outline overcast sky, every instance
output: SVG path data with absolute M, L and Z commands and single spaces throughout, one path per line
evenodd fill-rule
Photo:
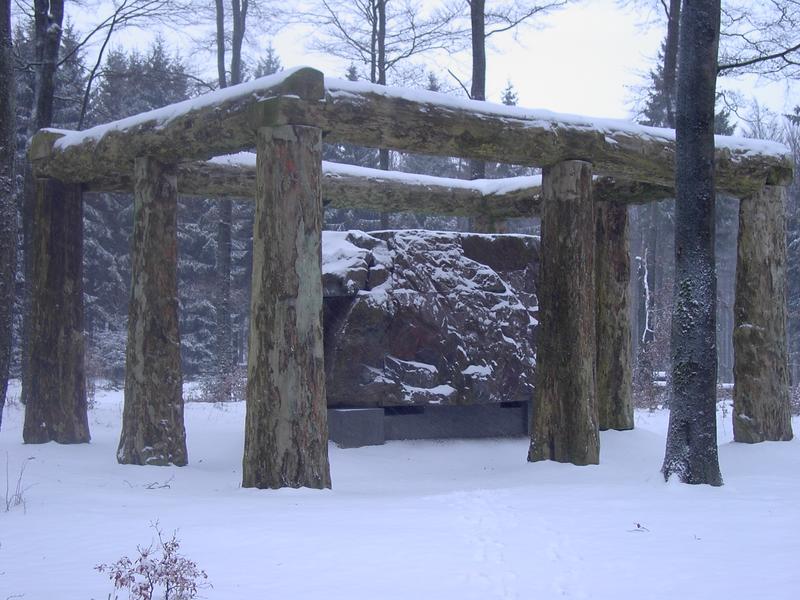
M 546 108 L 554 111 L 603 117 L 626 118 L 632 117 L 637 90 L 646 81 L 645 75 L 653 64 L 664 33 L 664 23 L 658 21 L 658 15 L 619 7 L 617 0 L 584 0 L 539 20 L 540 27 L 524 27 L 516 35 L 508 34 L 494 38 L 487 56 L 487 94 L 490 100 L 499 101 L 503 89 L 510 80 L 518 92 L 520 105 L 533 108 Z M 253 55 L 271 39 L 285 67 L 304 65 L 314 66 L 329 75 L 342 77 L 347 65 L 346 61 L 310 52 L 305 43 L 314 32 L 307 27 L 285 28 L 273 36 L 257 35 L 258 23 L 251 17 L 248 26 L 252 44 L 248 51 Z M 718 88 L 739 90 L 746 98 L 753 96 L 776 112 L 787 112 L 800 103 L 797 86 L 791 87 L 783 83 L 749 80 L 720 79 Z M 214 57 L 209 53 L 199 52 L 187 36 L 175 31 L 163 30 L 167 42 L 180 48 L 181 55 L 208 65 L 204 74 L 213 79 L 215 71 Z M 470 53 L 463 53 L 434 58 L 438 77 L 448 79 L 447 67 L 468 80 L 470 68 Z M 84 31 L 102 10 L 79 8 L 75 3 L 67 2 L 68 17 Z M 128 30 L 117 38 L 117 44 L 145 47 L 152 41 L 155 28 L 144 31 Z M 211 20 L 202 34 L 195 31 L 195 38 L 212 38 Z M 457 83 L 450 77 L 448 84 L 455 87 Z

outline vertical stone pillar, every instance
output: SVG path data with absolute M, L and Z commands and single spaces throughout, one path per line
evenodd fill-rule
M 253 266 L 248 368 L 246 430 L 243 463 L 243 487 L 270 488 L 293 487 L 327 488 L 331 485 L 328 458 L 328 440 L 322 329 L 321 232 L 323 213 L 321 198 L 321 130 L 301 125 L 259 129 L 257 141 L 257 183 L 253 246 Z
M 538 287 L 540 324 L 537 343 L 537 364 L 529 461 L 552 460 L 580 465 L 599 463 L 598 407 L 596 402 L 595 269 L 595 221 L 592 197 L 592 164 L 580 161 L 565 161 L 543 170 L 543 189 L 540 280 Z
M 766 186 L 757 194 L 740 202 L 734 318 L 734 396 L 733 425 L 735 441 L 753 443 L 764 441 L 784 441 L 792 439 L 790 407 L 786 314 L 786 226 L 785 222 L 786 188 L 781 186 Z
M 187 454 L 184 423 L 177 290 L 177 187 L 175 169 L 150 158 L 137 158 L 135 162 L 134 187 L 134 219 L 131 262 L 132 280 L 130 295 L 123 422 L 117 458 L 121 464 L 154 465 L 187 465 Z
M 28 387 L 23 394 L 27 400 L 23 433 L 24 443 L 81 443 L 90 441 L 88 422 L 84 359 L 83 246 L 83 200 L 80 186 L 51 179 L 37 179 L 33 219 L 32 254 L 31 316 L 29 366 L 30 377 L 24 381 Z
M 597 350 L 596 363 L 596 388 L 600 429 L 628 430 L 633 428 L 632 380 L 631 361 L 630 292 L 629 287 L 630 275 L 628 227 L 628 212 L 627 205 L 598 201 L 595 205 L 596 215 L 596 329 Z

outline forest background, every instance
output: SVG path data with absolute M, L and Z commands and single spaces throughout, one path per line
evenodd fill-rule
M 330 76 L 421 88 L 511 104 L 543 105 L 556 111 L 631 117 L 647 125 L 672 126 L 674 66 L 670 66 L 670 24 L 680 3 L 645 0 L 576 2 L 486 2 L 479 0 L 426 3 L 403 0 L 322 0 L 283 6 L 263 1 L 116 0 L 112 2 L 67 2 L 58 52 L 51 126 L 78 130 L 155 108 L 304 62 L 319 67 Z M 183 197 L 179 206 L 179 281 L 182 351 L 186 377 L 213 379 L 232 373 L 245 360 L 251 251 L 252 203 Z M 725 2 L 722 66 L 716 132 L 780 140 L 788 145 L 800 165 L 800 111 L 796 97 L 800 3 L 794 2 Z M 130 263 L 131 198 L 120 194 L 88 194 L 85 206 L 85 285 L 89 375 L 119 384 L 123 380 Z M 642 403 L 652 402 L 652 372 L 668 371 L 673 245 L 674 201 L 630 208 L 633 315 L 637 395 Z M 36 27 L 31 6 L 19 1 L 12 9 L 13 75 L 16 88 L 16 203 L 18 224 L 11 376 L 21 376 L 26 288 L 25 151 L 32 132 L 37 70 Z M 505 177 L 532 172 L 520 165 L 478 165 L 455 159 L 383 152 L 341 145 L 325 145 L 325 160 L 456 178 Z M 720 381 L 732 382 L 732 309 L 736 258 L 737 200 L 721 197 L 717 207 L 718 339 Z M 423 228 L 456 230 L 477 229 L 537 233 L 536 220 L 491 225 L 450 218 L 326 210 L 327 229 Z M 795 386 L 800 379 L 800 185 L 797 178 L 790 190 L 788 208 L 790 370 Z M 571 66 L 596 53 L 608 69 L 587 69 L 577 78 Z M 635 55 L 618 56 L 625 43 L 639 45 Z M 231 395 L 230 385 L 214 385 L 209 393 Z M 481 13 L 483 29 L 476 32 L 476 14 Z

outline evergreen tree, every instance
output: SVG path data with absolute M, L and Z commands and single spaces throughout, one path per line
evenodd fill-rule
M 22 178 L 27 169 L 27 146 L 30 133 L 37 128 L 33 122 L 33 110 L 35 102 L 36 57 L 33 19 L 17 23 L 13 33 L 14 64 L 15 118 L 16 168 L 18 188 L 23 189 Z M 62 65 L 55 71 L 52 116 L 49 126 L 68 129 L 76 128 L 80 112 L 80 101 L 84 80 L 85 66 L 83 53 L 78 48 L 80 41 L 72 26 L 67 23 L 60 38 L 59 60 Z M 18 270 L 14 309 L 13 338 L 14 342 L 11 372 L 15 375 L 21 375 L 23 335 L 23 318 L 25 307 L 27 269 L 24 262 Z M 20 194 L 18 205 L 18 223 L 25 223 L 25 194 Z M 23 231 L 23 245 L 17 248 L 18 263 L 24 259 L 24 241 L 30 234 Z
M 326 208 L 325 213 L 324 228 L 331 230 L 347 230 L 351 229 L 372 230 L 380 227 L 380 215 L 374 211 L 358 209 L 336 209 Z M 323 147 L 323 160 L 332 162 L 372 168 L 379 168 L 378 150 L 344 143 L 325 143 Z M 346 80 L 355 81 L 360 80 L 356 64 L 351 63 L 346 70 Z
M 267 47 L 265 54 L 260 58 L 259 58 L 254 71 L 254 77 L 258 78 L 274 74 L 284 69 L 280 59 L 271 41 Z
M 124 374 L 127 311 L 130 276 L 129 258 L 132 211 L 130 196 L 121 194 L 87 195 L 85 206 L 86 327 L 89 340 L 90 372 L 119 382 Z M 185 373 L 191 377 L 214 365 L 213 335 L 215 314 L 210 300 L 213 289 L 214 269 L 214 203 L 199 199 L 180 199 L 178 239 L 179 247 L 179 284 L 182 351 Z M 88 120 L 93 124 L 111 121 L 184 100 L 190 96 L 191 90 L 184 63 L 178 56 L 171 55 L 163 40 L 157 39 L 145 53 L 115 50 L 108 53 L 93 95 Z
M 635 357 L 634 384 L 636 396 L 649 406 L 655 401 L 652 387 L 653 371 L 667 371 L 669 363 L 669 343 L 672 300 L 671 288 L 674 275 L 674 243 L 675 202 L 671 200 L 631 207 L 630 233 L 632 254 L 637 257 L 631 273 L 636 273 L 634 295 L 637 311 L 634 321 L 633 349 Z M 732 352 L 731 331 L 726 326 L 732 322 L 732 296 L 734 271 L 729 268 L 732 260 L 735 265 L 735 239 L 736 225 L 731 220 L 731 205 L 735 210 L 735 203 L 727 200 L 720 203 L 721 209 L 716 216 L 720 237 L 718 258 L 720 273 L 718 307 L 719 337 L 718 349 L 726 354 L 720 358 L 724 368 L 720 373 L 726 381 L 731 381 Z M 666 74 L 670 68 L 667 64 L 668 44 L 666 40 L 662 43 L 655 68 L 649 72 L 649 84 L 640 120 L 645 125 L 670 128 L 674 126 L 674 100 L 670 99 L 675 75 L 670 79 Z M 732 135 L 735 127 L 730 120 L 730 112 L 721 107 L 716 109 L 714 127 L 716 135 Z M 734 245 L 722 245 L 730 242 L 731 226 L 734 237 Z M 671 2 L 672 8 L 679 14 L 679 3 Z M 722 95 L 717 95 L 718 104 Z
M 16 184 L 15 162 L 14 91 L 11 18 L 11 7 L 10 0 L 3 0 L 0 4 L 0 80 L 7 82 L 0 90 L 0 426 L 2 422 L 2 417 L 6 394 L 11 360 L 11 347 L 13 314 L 12 312 L 15 293 L 17 219 L 15 202 Z
M 516 106 L 518 102 L 518 95 L 513 85 L 510 80 L 509 80 L 501 95 L 501 101 L 504 105 L 511 106 Z

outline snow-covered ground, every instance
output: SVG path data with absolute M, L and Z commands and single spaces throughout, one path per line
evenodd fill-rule
M 92 569 L 97 563 L 113 561 L 151 542 L 155 520 L 167 534 L 177 529 L 182 552 L 207 571 L 213 587 L 202 592 L 209 599 L 425 600 L 590 598 L 625 599 L 795 599 L 800 593 L 800 441 L 749 446 L 731 442 L 730 415 L 720 415 L 720 456 L 725 484 L 722 488 L 664 483 L 659 473 L 668 414 L 638 412 L 635 431 L 602 433 L 602 465 L 591 467 L 526 462 L 527 439 L 390 442 L 384 446 L 345 450 L 331 447 L 333 491 L 240 489 L 244 410 L 242 402 L 223 406 L 192 403 L 185 408 L 191 465 L 183 468 L 119 466 L 115 459 L 122 405 L 120 392 L 100 392 L 91 414 L 92 444 L 75 446 L 21 444 L 22 410 L 18 404 L 6 407 L 0 439 L 0 502 L 5 488 L 2 476 L 7 461 L 11 488 L 23 463 L 24 504 L 7 511 L 0 503 L 0 600 L 102 600 L 112 591 L 107 578 Z

